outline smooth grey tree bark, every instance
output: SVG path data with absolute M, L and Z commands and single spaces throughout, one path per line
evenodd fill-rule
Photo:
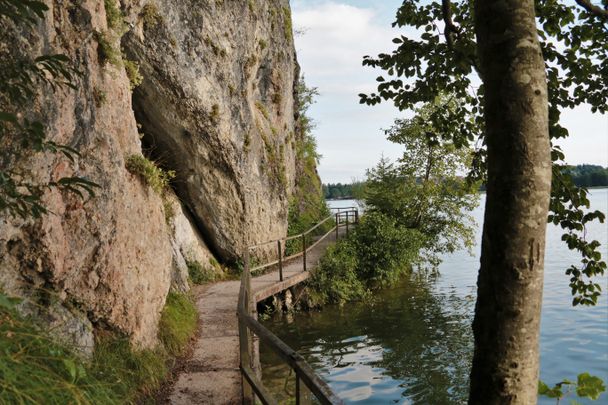
M 539 367 L 539 353 L 538 348 L 542 294 L 546 226 L 551 183 L 551 166 L 548 124 L 548 97 L 544 63 L 537 35 L 533 0 L 476 0 L 475 5 L 475 25 L 480 66 L 485 92 L 485 125 L 488 153 L 488 180 L 477 300 L 473 325 L 475 347 L 471 377 L 469 404 L 535 404 L 537 400 L 537 386 Z

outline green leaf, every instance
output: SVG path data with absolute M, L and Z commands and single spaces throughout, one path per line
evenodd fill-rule
M 586 372 L 578 375 L 576 392 L 579 397 L 588 398 L 593 400 L 597 400 L 603 391 L 604 392 L 606 389 L 603 380 L 598 377 L 589 375 L 591 374 Z
M 72 381 L 75 381 L 77 377 L 77 368 L 75 362 L 71 359 L 63 359 L 63 363 L 72 379 Z

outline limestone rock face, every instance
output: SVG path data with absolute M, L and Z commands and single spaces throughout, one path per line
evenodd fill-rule
M 18 220 L 0 212 L 0 289 L 52 308 L 52 323 L 66 322 L 68 338 L 89 346 L 94 328 L 100 327 L 124 333 L 143 348 L 155 345 L 160 314 L 171 286 L 181 291 L 188 290 L 186 260 L 213 263 L 213 252 L 225 261 L 237 260 L 246 245 L 285 235 L 287 227 L 287 203 L 295 178 L 293 90 L 297 72 L 287 0 L 220 1 L 180 0 L 122 0 L 118 2 L 127 24 L 110 27 L 103 0 L 68 2 L 53 0 L 43 22 L 27 35 L 16 33 L 14 43 L 0 45 L 0 53 L 11 47 L 19 57 L 58 53 L 69 55 L 81 73 L 74 90 L 44 91 L 32 104 L 32 115 L 44 121 L 50 140 L 73 147 L 81 154 L 72 165 L 58 154 L 38 153 L 19 163 L 0 160 L 0 166 L 8 165 L 43 183 L 74 174 L 100 184 L 95 197 L 87 200 L 52 189 L 45 194 L 44 201 L 51 213 L 39 219 Z M 127 157 L 142 154 L 140 132 L 144 132 L 144 153 L 150 153 L 164 167 L 178 172 L 174 184 L 180 203 L 172 220 L 166 219 L 167 204 L 142 178 L 126 170 Z M 123 58 L 139 61 L 144 80 L 133 94 Z
M 295 167 L 294 138 L 294 85 L 298 72 L 292 38 L 290 8 L 287 0 L 243 1 L 156 0 L 143 7 L 140 17 L 132 21 L 133 28 L 123 39 L 122 44 L 130 58 L 139 62 L 145 80 L 134 92 L 134 109 L 145 134 L 144 139 L 154 155 L 177 173 L 176 188 L 181 200 L 189 209 L 211 248 L 227 261 L 238 260 L 246 245 L 277 238 L 287 233 L 287 200 L 294 182 Z
M 92 325 L 101 324 L 131 336 L 134 342 L 142 346 L 152 346 L 156 341 L 157 325 L 171 279 L 171 250 L 169 233 L 165 223 L 161 198 L 125 168 L 125 157 L 142 153 L 137 128 L 132 111 L 130 85 L 124 68 L 100 61 L 99 46 L 93 33 L 108 30 L 102 2 L 87 1 L 71 10 L 53 3 L 37 33 L 19 45 L 19 50 L 35 56 L 45 53 L 63 53 L 69 55 L 83 74 L 77 81 L 77 90 L 46 91 L 36 100 L 33 110 L 38 110 L 47 125 L 46 132 L 53 141 L 72 146 L 81 154 L 73 166 L 57 154 L 37 154 L 23 164 L 34 179 L 45 183 L 69 175 L 84 177 L 100 184 L 95 198 L 85 201 L 74 195 L 53 190 L 45 194 L 44 201 L 51 213 L 38 220 L 19 221 L 3 215 L 0 225 L 0 283 L 6 292 L 21 295 L 51 306 L 63 306 L 86 314 Z
M 174 214 L 170 220 L 170 225 L 172 235 L 171 242 L 173 254 L 172 288 L 179 292 L 184 292 L 189 290 L 189 284 L 188 263 L 197 263 L 209 271 L 214 272 L 219 276 L 223 272 L 215 258 L 198 232 L 191 215 L 187 212 L 174 195 L 166 196 Z

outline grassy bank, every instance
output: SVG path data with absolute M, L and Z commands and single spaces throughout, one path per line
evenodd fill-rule
M 111 334 L 98 336 L 94 353 L 90 359 L 83 359 L 71 348 L 58 342 L 38 326 L 35 318 L 21 316 L 15 309 L 19 302 L 0 293 L 0 404 L 29 404 L 33 403 L 56 404 L 124 404 L 135 403 L 153 394 L 167 376 L 175 356 L 181 354 L 197 328 L 197 315 L 193 300 L 188 296 L 170 292 L 161 318 L 159 336 L 161 343 L 155 350 L 136 350 L 132 348 L 127 338 Z

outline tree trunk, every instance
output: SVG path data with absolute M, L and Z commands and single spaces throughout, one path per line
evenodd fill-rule
M 535 404 L 537 400 L 537 385 L 539 365 L 538 344 L 542 295 L 545 235 L 551 183 L 551 165 L 548 126 L 548 97 L 544 63 L 537 35 L 533 0 L 476 0 L 475 5 L 475 24 L 480 65 L 485 91 L 485 119 L 488 154 L 488 180 L 477 300 L 473 325 L 475 348 L 471 378 L 469 404 Z

